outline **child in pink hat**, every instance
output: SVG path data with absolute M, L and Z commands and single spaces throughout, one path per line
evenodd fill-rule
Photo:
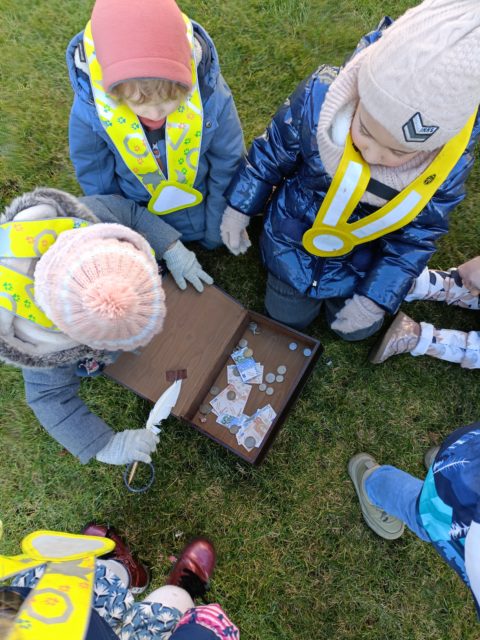
M 85 31 L 74 37 L 67 50 L 67 60 L 74 96 L 69 129 L 70 154 L 78 180 L 86 194 L 120 194 L 150 209 L 152 216 L 147 238 L 156 233 L 153 217 L 165 214 L 169 223 L 180 232 L 182 240 L 199 242 L 208 249 L 222 245 L 219 227 L 226 202 L 224 193 L 244 153 L 242 130 L 230 90 L 221 74 L 217 52 L 209 34 L 200 26 L 183 15 L 174 0 L 143 0 L 141 5 L 130 0 L 97 0 Z

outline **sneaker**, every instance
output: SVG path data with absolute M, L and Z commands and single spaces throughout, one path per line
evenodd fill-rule
M 440 449 L 440 446 L 436 445 L 438 446 L 433 446 L 428 449 L 424 455 L 424 463 L 425 467 L 428 471 L 433 464 L 436 457 Z
M 417 346 L 420 336 L 420 325 L 404 313 L 399 312 L 388 329 L 383 336 L 372 349 L 369 355 L 370 362 L 374 364 L 378 364 L 383 362 L 392 356 L 410 352 Z
M 365 481 L 380 465 L 375 461 L 373 457 L 365 453 L 360 453 L 351 458 L 348 465 L 348 472 L 351 478 L 358 496 L 362 513 L 365 521 L 370 528 L 381 537 L 390 540 L 399 538 L 404 533 L 404 523 L 398 519 L 388 514 L 371 503 L 367 496 L 365 488 Z
M 135 594 L 139 594 L 146 590 L 150 581 L 149 571 L 147 567 L 133 556 L 128 545 L 117 533 L 114 528 L 92 522 L 84 527 L 81 533 L 85 535 L 104 537 L 111 539 L 116 543 L 115 549 L 109 554 L 102 556 L 102 559 L 108 559 L 118 561 L 126 570 L 129 577 L 129 583 L 128 588 Z
M 168 577 L 166 584 L 173 585 L 183 588 L 188 592 L 192 599 L 199 598 L 203 598 L 209 587 L 209 582 L 214 570 L 216 563 L 216 553 L 212 542 L 206 538 L 199 537 L 193 540 L 184 548 L 175 563 Z

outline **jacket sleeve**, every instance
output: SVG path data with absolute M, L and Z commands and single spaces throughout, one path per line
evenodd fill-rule
M 284 178 L 293 173 L 298 165 L 300 158 L 300 136 L 304 107 L 310 92 L 309 79 L 300 84 L 292 95 L 277 112 L 263 134 L 255 139 L 248 153 L 247 159 L 243 160 L 227 191 L 227 201 L 230 206 L 247 215 L 253 216 L 263 211 L 274 187 L 280 184 Z
M 108 442 L 114 433 L 100 418 L 92 413 L 78 395 L 80 380 L 75 374 L 75 365 L 70 365 L 49 369 L 23 369 L 26 398 L 28 404 L 41 424 L 51 436 L 84 464 L 96 455 Z
M 395 313 L 410 289 L 413 282 L 421 273 L 436 250 L 436 243 L 448 230 L 449 214 L 465 198 L 465 181 L 473 165 L 473 157 L 470 151 L 466 151 L 450 176 L 414 221 L 401 229 L 385 236 L 378 241 L 377 258 L 358 287 L 356 293 L 366 296 L 390 313 Z
M 244 144 L 242 128 L 231 92 L 224 79 L 220 76 L 215 94 L 211 97 L 219 99 L 219 109 L 217 119 L 218 125 L 205 155 L 209 166 L 207 184 L 208 188 L 205 206 L 206 210 L 206 225 L 205 238 L 203 244 L 210 248 L 223 245 L 220 234 L 220 224 L 226 205 L 225 192 L 233 176 L 246 152 Z
M 69 140 L 70 156 L 78 182 L 86 195 L 105 194 L 122 194 L 115 172 L 115 158 L 104 139 L 95 132 L 93 125 L 89 120 L 93 115 L 82 104 L 79 98 L 75 96 L 70 115 L 69 126 Z

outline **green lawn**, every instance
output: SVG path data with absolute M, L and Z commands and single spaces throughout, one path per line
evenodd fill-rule
M 330 366 L 322 359 L 261 467 L 253 469 L 174 418 L 167 421 L 156 458 L 157 479 L 153 489 L 142 497 L 125 493 L 119 469 L 97 463 L 81 466 L 45 434 L 24 402 L 21 372 L 5 365 L 0 368 L 0 449 L 2 453 L 0 516 L 6 529 L 0 550 L 13 554 L 22 536 L 37 527 L 75 531 L 92 518 L 117 525 L 152 568 L 154 585 L 159 587 L 168 570 L 168 555 L 179 550 L 191 535 L 206 533 L 217 541 L 219 562 L 211 597 L 221 603 L 248 640 L 377 639 L 478 639 L 473 603 L 465 586 L 428 546 L 409 533 L 393 544 L 382 541 L 364 526 L 346 468 L 349 457 L 362 449 L 421 477 L 423 451 L 455 428 L 478 418 L 478 372 L 426 358 L 401 357 L 375 368 L 366 359 L 371 342 L 354 345 L 340 342 L 320 320 L 311 332 L 323 341 Z M 396 16 L 413 2 L 368 0 L 184 0 L 181 7 L 209 30 L 218 47 L 225 77 L 233 90 L 248 142 L 262 130 L 275 110 L 301 79 L 323 62 L 340 64 L 364 32 L 372 28 L 385 13 Z M 69 161 L 67 131 L 71 94 L 63 54 L 70 37 L 85 26 L 92 0 L 3 0 L 0 27 L 0 72 L 2 78 L 0 104 L 0 203 L 5 206 L 13 196 L 42 184 L 80 193 Z M 265 274 L 255 248 L 237 259 L 224 250 L 199 253 L 202 262 L 218 283 L 251 309 L 262 311 Z M 441 244 L 432 264 L 448 268 L 478 253 L 479 217 L 477 211 L 480 177 L 477 169 L 469 180 L 469 196 L 453 215 L 451 233 Z M 143 426 L 149 406 L 106 379 L 86 382 L 81 390 L 89 405 L 118 430 Z M 419 303 L 407 307 L 413 317 L 465 329 L 476 326 L 469 312 Z M 253 239 L 258 240 L 260 220 L 253 223 Z

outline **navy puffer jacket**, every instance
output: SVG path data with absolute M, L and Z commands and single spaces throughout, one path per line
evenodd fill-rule
M 263 261 L 271 273 L 304 295 L 318 299 L 338 297 L 349 298 L 355 293 L 368 297 L 388 312 L 395 313 L 416 278 L 422 271 L 435 251 L 437 240 L 448 231 L 448 215 L 465 197 L 464 185 L 473 163 L 473 149 L 480 132 L 480 123 L 478 115 L 468 146 L 446 180 L 428 204 L 410 224 L 377 240 L 358 246 L 346 255 L 326 259 L 313 256 L 302 247 L 302 236 L 312 225 L 331 182 L 320 158 L 316 136 L 317 125 L 324 100 L 330 85 L 338 74 L 339 68 L 322 65 L 298 87 L 277 112 L 265 132 L 254 141 L 245 160 L 232 181 L 227 192 L 227 201 L 231 207 L 250 216 L 266 211 L 261 244 Z M 359 203 L 349 221 L 360 219 L 376 210 L 374 206 Z M 364 37 L 361 47 L 368 45 L 380 37 L 380 29 Z M 392 22 L 387 20 L 380 24 L 383 28 Z

